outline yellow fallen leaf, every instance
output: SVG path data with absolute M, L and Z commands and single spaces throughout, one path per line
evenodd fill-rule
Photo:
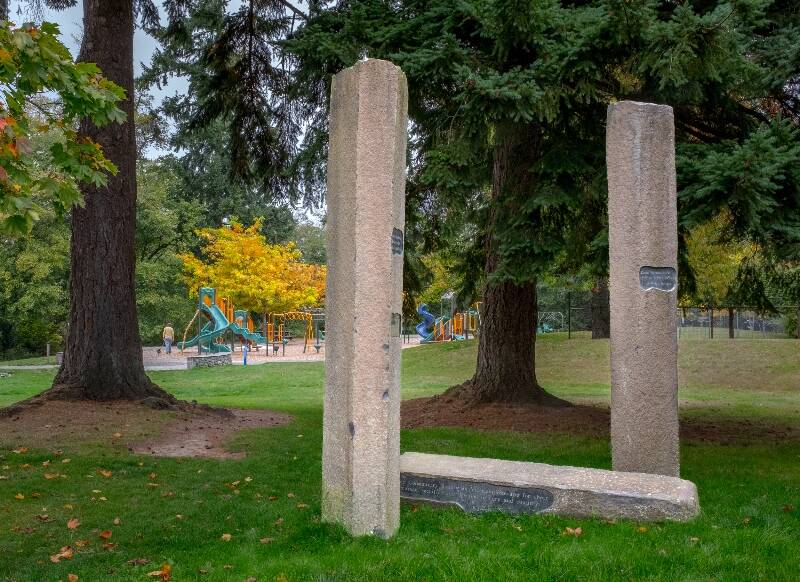
M 61 559 L 72 559 L 74 552 L 70 546 L 65 546 L 60 549 L 59 553 L 50 556 L 51 562 L 55 563 L 59 563 Z
M 566 527 L 562 534 L 563 535 L 577 537 L 581 536 L 583 532 L 581 527 L 576 528 Z
M 73 505 L 71 504 L 67 504 L 63 505 L 63 508 L 68 510 L 72 510 L 73 509 Z
M 44 473 L 43 475 L 46 480 L 51 480 L 59 477 L 61 473 L 55 472 L 57 473 Z
M 232 535 L 228 533 L 223 533 L 221 537 L 221 540 L 225 542 L 227 542 L 231 541 L 232 537 Z
M 98 469 L 97 473 L 103 477 L 105 478 L 109 478 L 113 476 L 113 472 L 108 470 L 100 469 Z
M 117 526 L 121 524 L 121 521 L 119 517 L 117 517 L 112 521 L 113 525 Z
M 21 447 L 17 449 L 15 449 L 11 452 L 18 454 L 22 454 L 27 453 L 29 449 L 26 447 Z
M 18 500 L 24 500 L 25 498 L 25 497 L 22 493 L 18 493 L 13 497 Z
M 72 530 L 73 530 L 77 529 L 80 524 L 80 523 L 79 519 L 75 518 L 71 518 L 67 523 L 67 527 Z
M 274 538 L 270 537 L 264 537 L 259 540 L 261 544 L 266 544 L 270 543 L 274 541 Z
M 78 540 L 75 542 L 75 546 L 79 548 L 85 547 L 91 544 L 89 543 L 92 543 L 88 540 Z
M 299 509 L 303 509 L 308 507 L 308 505 L 304 503 L 299 503 L 295 506 Z
M 61 461 L 62 464 L 66 464 L 71 462 L 71 459 L 67 458 L 66 458 Z
M 293 498 L 296 497 L 295 494 L 290 492 L 290 493 L 287 494 L 288 499 L 289 498 Z
M 641 526 L 637 528 L 637 531 L 640 533 L 646 533 L 648 530 L 648 528 L 644 526 Z

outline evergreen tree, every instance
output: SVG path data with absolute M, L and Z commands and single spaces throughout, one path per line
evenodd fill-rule
M 402 1 L 392 3 L 370 0 L 338 3 L 316 13 L 288 45 L 298 59 L 298 96 L 325 95 L 330 76 L 364 54 L 394 61 L 409 76 L 409 113 L 414 125 L 412 157 L 420 167 L 420 181 L 453 206 L 481 195 L 487 209 L 482 227 L 486 277 L 484 322 L 475 377 L 457 390 L 467 401 L 553 401 L 536 384 L 533 354 L 537 279 L 573 239 L 595 242 L 602 232 L 579 233 L 588 207 L 605 213 L 604 150 L 605 109 L 614 98 L 649 101 L 673 105 L 679 141 L 682 228 L 730 207 L 735 231 L 789 250 L 800 238 L 796 142 L 798 55 L 790 40 L 798 31 L 798 15 L 789 3 L 758 0 L 673 2 L 601 0 L 566 3 L 549 0 Z M 309 130 L 308 143 L 324 143 L 325 126 L 320 123 Z M 775 108 L 792 121 L 768 115 Z

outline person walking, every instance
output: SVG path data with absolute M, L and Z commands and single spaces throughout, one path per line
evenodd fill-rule
M 174 341 L 174 330 L 171 323 L 167 323 L 163 330 L 162 335 L 163 340 L 166 354 L 171 354 L 171 347 Z

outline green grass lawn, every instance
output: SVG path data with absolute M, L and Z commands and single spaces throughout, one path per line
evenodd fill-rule
M 22 359 L 4 360 L 0 360 L 0 367 L 5 366 L 18 366 L 41 365 L 55 365 L 55 355 L 49 356 L 51 357 L 43 356 L 31 357 Z
M 63 445 L 61 456 L 49 450 L 12 451 L 0 440 L 0 581 L 66 580 L 70 572 L 82 580 L 144 580 L 163 563 L 172 564 L 173 580 L 441 580 L 794 580 L 800 568 L 800 442 L 726 445 L 683 443 L 682 475 L 698 484 L 703 513 L 691 524 L 644 524 L 535 516 L 469 515 L 453 509 L 403 506 L 401 530 L 393 540 L 351 539 L 339 527 L 319 523 L 320 510 L 323 364 L 311 363 L 152 373 L 151 378 L 179 397 L 218 405 L 271 408 L 291 413 L 296 420 L 289 426 L 241 432 L 230 448 L 248 452 L 244 461 L 157 459 L 134 455 L 105 438 L 92 445 Z M 680 369 L 682 413 L 708 418 L 745 418 L 786 425 L 800 423 L 800 343 L 788 341 L 681 342 Z M 608 439 L 526 433 L 491 433 L 451 428 L 403 430 L 402 449 L 609 468 L 610 457 Z M 557 395 L 578 402 L 608 403 L 608 343 L 551 334 L 540 340 L 537 352 L 540 382 Z M 403 397 L 410 398 L 433 394 L 472 375 L 475 357 L 474 342 L 420 347 L 403 353 Z M 0 379 L 0 406 L 27 397 L 49 385 L 53 371 L 23 371 Z M 50 556 L 82 539 L 90 541 L 69 560 L 51 563 Z M 110 530 L 115 547 L 104 549 L 98 532 Z M 561 535 L 566 526 L 583 528 L 580 538 Z M 76 517 L 82 522 L 76 530 L 67 529 L 67 520 Z M 66 478 L 44 479 L 54 468 Z M 100 468 L 114 473 L 107 479 L 97 473 Z M 145 557 L 149 565 L 127 563 Z

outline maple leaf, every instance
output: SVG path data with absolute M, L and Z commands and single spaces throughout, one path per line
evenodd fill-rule
M 67 523 L 67 527 L 72 530 L 76 530 L 80 524 L 80 520 L 77 518 L 71 518 Z
M 53 563 L 59 563 L 61 559 L 72 559 L 74 552 L 70 546 L 65 546 L 60 549 L 59 553 L 50 556 L 50 561 Z
M 158 577 L 163 582 L 167 582 L 171 580 L 171 565 L 164 563 L 160 569 L 146 574 L 151 577 Z

